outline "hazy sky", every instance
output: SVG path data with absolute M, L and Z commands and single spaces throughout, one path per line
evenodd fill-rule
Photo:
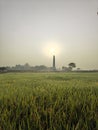
M 0 66 L 12 66 L 18 64 L 25 64 L 27 61 L 31 66 L 37 65 L 41 65 L 43 64 L 47 66 L 52 66 L 52 56 L 49 51 L 51 48 L 55 48 L 56 62 L 57 67 L 67 66 L 71 62 L 75 62 L 77 66 L 83 69 L 98 69 L 98 17 L 97 13 L 98 9 L 98 0 L 0 0 Z

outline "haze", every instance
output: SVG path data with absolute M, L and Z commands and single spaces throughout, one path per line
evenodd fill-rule
M 59 67 L 66 66 L 71 62 L 75 62 L 78 67 L 84 69 L 98 69 L 98 17 L 97 13 L 98 9 L 98 0 L 0 0 L 0 66 L 12 66 L 18 64 L 25 64 L 27 61 L 31 66 L 37 65 L 41 65 L 52 66 L 52 55 L 50 55 L 48 51 L 50 47 L 56 50 L 56 66 Z

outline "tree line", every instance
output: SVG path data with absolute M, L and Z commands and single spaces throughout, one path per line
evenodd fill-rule
M 23 65 L 21 65 L 19 64 L 12 67 L 0 67 L 0 72 L 4 72 L 17 71 L 54 71 L 54 70 L 53 67 L 48 67 L 44 65 L 41 65 L 31 66 L 27 63 Z M 69 62 L 68 67 L 64 67 L 63 65 L 62 70 L 59 70 L 59 71 L 72 71 L 74 67 L 75 69 L 76 65 L 75 63 L 70 63 Z M 55 71 L 58 71 L 58 70 L 57 68 Z

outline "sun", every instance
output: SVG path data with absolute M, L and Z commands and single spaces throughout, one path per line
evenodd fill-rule
M 45 42 L 43 45 L 43 54 L 50 57 L 54 55 L 57 56 L 60 54 L 61 50 L 61 48 L 60 43 L 56 42 L 50 42 L 52 41 L 48 42 Z
M 51 55 L 55 55 L 56 54 L 56 50 L 54 48 L 50 48 L 50 53 Z

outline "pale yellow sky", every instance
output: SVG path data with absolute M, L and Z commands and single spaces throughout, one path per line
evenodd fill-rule
M 37 65 L 41 65 L 43 64 L 47 66 L 52 66 L 52 57 L 49 53 L 49 48 L 54 48 L 56 52 L 56 66 L 58 67 L 67 66 L 71 62 L 75 62 L 77 66 L 83 69 L 98 69 L 98 57 L 97 59 L 98 53 L 98 17 L 97 13 L 98 9 L 98 0 L 43 0 L 0 0 L 0 66 L 12 66 L 18 64 L 25 64 L 27 61 L 31 66 Z

